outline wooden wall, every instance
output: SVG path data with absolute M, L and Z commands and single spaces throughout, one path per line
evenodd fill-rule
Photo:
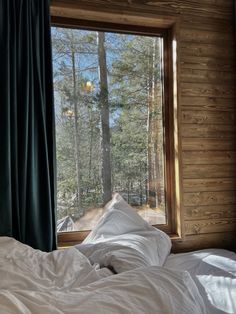
M 58 15 L 58 4 L 77 5 L 81 8 L 98 11 L 119 12 L 123 14 L 141 12 L 143 16 L 150 14 L 165 18 L 175 18 L 178 25 L 178 92 L 180 147 L 181 152 L 180 169 L 180 183 L 182 187 L 182 192 L 181 202 L 183 238 L 173 241 L 173 248 L 178 251 L 210 247 L 218 247 L 235 249 L 236 221 L 236 152 L 235 147 L 236 135 L 236 97 L 235 90 L 236 86 L 235 45 L 233 26 L 233 0 L 154 0 L 150 1 L 141 0 L 55 0 L 52 3 L 52 13 Z

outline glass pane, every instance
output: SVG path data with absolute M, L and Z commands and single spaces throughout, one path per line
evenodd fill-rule
M 136 35 L 58 28 L 53 27 L 52 32 L 54 79 L 54 93 L 56 118 L 58 209 L 58 231 L 89 230 L 93 228 L 104 211 L 103 206 L 111 197 L 113 192 L 119 192 L 128 203 L 145 219 L 151 224 L 166 224 L 165 203 L 165 182 L 163 112 L 163 69 L 162 58 L 163 42 L 162 38 Z

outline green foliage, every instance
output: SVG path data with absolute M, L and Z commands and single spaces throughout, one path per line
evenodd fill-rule
M 100 119 L 98 63 L 96 32 L 53 28 L 52 34 L 53 42 L 54 74 L 55 100 L 57 138 L 58 205 L 58 218 L 74 213 L 82 215 L 85 209 L 101 204 L 101 195 L 102 191 L 101 176 L 101 123 Z M 148 179 L 147 166 L 148 129 L 147 127 L 148 119 L 153 113 L 148 112 L 148 105 L 150 89 L 154 75 L 157 81 L 161 81 L 160 59 L 158 47 L 154 61 L 154 47 L 159 39 L 149 37 L 113 34 L 109 32 L 106 36 L 107 68 L 109 91 L 111 150 L 112 182 L 114 191 L 144 196 Z M 75 161 L 75 122 L 80 130 L 77 135 L 79 142 L 79 160 Z M 79 191 L 81 198 L 81 208 L 76 208 L 76 199 L 78 192 L 76 169 L 78 165 L 80 182 Z M 74 108 L 76 104 L 79 116 L 75 117 Z M 87 82 L 92 86 L 90 90 L 85 89 Z M 75 70 L 73 77 L 73 59 Z

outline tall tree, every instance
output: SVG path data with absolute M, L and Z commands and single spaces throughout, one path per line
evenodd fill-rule
M 100 92 L 99 99 L 101 119 L 101 147 L 102 159 L 101 157 L 102 162 L 101 169 L 102 173 L 101 180 L 102 178 L 103 202 L 104 204 L 110 200 L 112 195 L 111 176 L 111 168 L 110 145 L 110 132 L 109 109 L 108 89 L 107 66 L 106 58 L 105 41 L 105 36 L 104 32 L 97 32 L 98 54 L 98 62 L 99 78 Z
M 148 87 L 147 91 L 148 95 L 148 110 L 147 129 L 148 141 L 147 158 L 148 166 L 147 164 L 148 174 L 147 188 L 148 194 L 148 202 L 151 208 L 156 208 L 158 204 L 157 194 L 156 189 L 156 155 L 157 151 L 156 142 L 156 110 L 157 80 L 155 73 L 156 49 L 157 49 L 156 44 L 156 40 L 154 37 L 152 46 L 149 47 L 149 58 L 148 76 L 149 74 L 148 81 Z
M 123 107 L 129 108 L 129 115 L 130 119 L 134 113 L 135 127 L 129 135 L 130 143 L 133 139 L 137 144 L 137 140 L 134 137 L 135 129 L 144 135 L 143 142 L 146 149 L 146 162 L 145 167 L 141 167 L 142 170 L 137 170 L 142 176 L 139 181 L 140 196 L 146 190 L 147 200 L 150 206 L 154 208 L 158 207 L 163 201 L 163 193 L 161 190 L 163 179 L 163 143 L 162 102 L 161 72 L 160 57 L 160 43 L 158 38 L 152 37 L 130 37 L 124 37 L 123 48 L 118 59 L 114 61 L 113 70 L 114 85 L 117 89 L 116 94 Z M 136 175 L 132 176 L 132 188 L 135 193 L 134 186 L 137 186 Z M 137 112 L 143 112 L 143 118 L 141 123 L 140 117 Z M 146 189 L 142 187 L 146 177 Z M 146 125 L 146 130 L 141 127 L 141 125 Z M 132 166 L 135 164 L 133 159 Z M 117 82 L 120 82 L 117 88 Z M 135 114 L 134 107 L 137 110 Z
M 78 210 L 78 212 L 82 214 L 83 216 L 83 212 L 81 212 L 82 208 L 81 193 L 81 185 L 80 154 L 80 147 L 79 126 L 79 114 L 78 105 L 79 107 L 78 100 L 79 92 L 77 89 L 78 84 L 77 81 L 76 69 L 75 60 L 75 56 L 76 52 L 74 42 L 74 36 L 72 32 L 71 34 L 72 38 L 71 45 L 71 57 L 72 69 L 73 99 L 72 97 L 74 116 L 74 132 L 75 150 L 75 154 L 76 176 L 76 206 Z
M 150 46 L 149 68 L 148 99 L 148 121 L 147 125 L 148 129 L 148 148 L 147 152 L 148 156 L 147 160 L 148 162 L 148 202 L 151 208 L 155 208 L 159 207 L 163 200 L 161 193 L 161 189 L 163 177 L 162 178 L 163 154 L 162 148 L 163 144 L 163 126 L 162 103 L 162 90 L 160 78 L 161 77 L 160 68 L 160 54 L 159 47 L 158 38 L 154 37 L 152 40 L 152 46 Z
M 90 32 L 80 32 L 76 30 L 58 29 L 52 32 L 54 55 L 54 75 L 55 97 L 57 124 L 57 151 L 58 173 L 58 191 L 59 217 L 66 214 L 76 214 L 79 216 L 83 215 L 84 201 L 84 194 L 81 192 L 87 187 L 91 187 L 91 182 L 87 182 L 86 169 L 87 155 L 85 134 L 89 133 L 89 128 L 87 122 L 88 111 L 92 105 L 90 94 L 83 95 L 83 87 L 87 81 L 85 75 L 86 71 L 92 71 L 97 70 L 97 66 L 93 65 L 90 56 L 97 55 L 97 49 L 96 36 L 91 36 Z M 86 63 L 82 60 L 87 54 Z M 89 126 L 97 122 L 90 121 Z M 88 153 L 93 152 L 90 149 Z M 90 169 L 91 173 L 95 172 Z M 93 159 L 89 156 L 92 161 Z

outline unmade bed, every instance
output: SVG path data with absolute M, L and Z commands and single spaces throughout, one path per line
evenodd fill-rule
M 113 313 L 156 314 L 177 313 L 181 314 L 222 313 L 236 313 L 236 254 L 227 250 L 211 249 L 179 254 L 170 254 L 171 242 L 168 236 L 161 231 L 149 225 L 122 199 L 120 195 L 116 194 L 106 208 L 106 212 L 97 225 L 84 242 L 68 249 L 55 251 L 48 253 L 33 249 L 9 237 L 0 237 L 0 314 L 16 313 L 29 314 L 54 313 L 109 314 Z

